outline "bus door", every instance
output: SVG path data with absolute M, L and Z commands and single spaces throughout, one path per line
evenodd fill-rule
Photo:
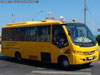
M 40 46 L 40 51 L 41 61 L 50 62 L 51 61 L 50 52 L 50 25 L 46 26 L 43 26 L 39 27 L 38 31 L 39 29 L 39 37 L 40 39 L 39 40 L 41 45 Z

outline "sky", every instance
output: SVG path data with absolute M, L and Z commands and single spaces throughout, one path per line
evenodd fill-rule
M 62 16 L 64 17 L 64 20 L 68 21 L 72 21 L 72 19 L 76 19 L 77 22 L 82 22 L 83 24 L 84 20 L 84 0 L 39 0 L 39 3 L 0 3 L 0 31 L 1 33 L 1 28 L 7 24 L 12 22 L 12 12 L 14 16 L 14 22 L 32 21 L 32 19 L 37 21 L 41 21 L 42 20 L 46 18 L 44 17 L 47 17 L 49 12 L 53 13 L 51 14 L 57 19 L 55 20 L 59 20 L 59 17 Z M 97 32 L 97 28 L 98 30 L 100 27 L 100 0 L 87 0 L 87 25 L 91 31 L 92 31 L 94 35 L 96 35 L 100 34 L 100 32 Z

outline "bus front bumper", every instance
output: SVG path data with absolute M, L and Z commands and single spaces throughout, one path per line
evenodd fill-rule
M 93 62 L 98 60 L 99 56 L 99 51 L 95 52 L 94 54 L 90 55 L 83 55 L 73 54 L 73 63 L 70 65 L 76 65 L 89 63 Z

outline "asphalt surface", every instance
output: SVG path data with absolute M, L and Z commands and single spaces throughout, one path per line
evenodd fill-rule
M 5 56 L 4 56 L 0 54 L 0 75 L 100 75 L 100 58 L 98 61 L 94 62 L 89 66 L 88 67 L 84 67 L 80 65 L 76 66 L 72 66 L 68 69 L 61 68 L 59 65 L 55 64 L 46 63 L 35 61 L 28 60 L 24 60 L 20 62 L 19 62 L 14 58 L 9 57 Z
M 100 75 L 100 58 L 99 58 L 99 60 L 96 62 L 93 63 L 93 67 L 91 68 L 91 73 L 92 75 Z M 99 56 L 100 57 L 100 56 Z

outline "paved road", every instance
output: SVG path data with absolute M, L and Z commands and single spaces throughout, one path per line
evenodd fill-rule
M 4 56 L 3 57 L 0 53 L 0 75 L 99 75 L 100 73 L 100 58 L 96 63 L 95 61 L 92 65 L 91 63 L 91 66 L 86 67 L 78 66 L 72 66 L 71 68 L 67 69 L 68 70 L 62 68 L 55 64 L 51 64 L 47 63 L 39 62 L 27 60 L 24 60 L 21 62 L 16 61 L 15 59 L 10 57 Z
M 94 66 L 92 65 L 88 67 L 76 66 L 74 66 L 70 68 L 67 70 L 62 68 L 55 64 L 51 64 L 39 62 L 27 60 L 24 60 L 21 62 L 20 63 L 18 62 L 13 58 L 8 57 L 0 55 L 0 75 L 91 75 L 92 69 Z M 97 64 L 96 62 L 95 64 Z
M 100 75 L 100 58 L 99 58 L 99 60 L 96 62 L 93 63 L 93 67 L 91 68 L 91 73 L 92 73 L 92 75 Z M 100 56 L 99 56 L 100 57 Z

